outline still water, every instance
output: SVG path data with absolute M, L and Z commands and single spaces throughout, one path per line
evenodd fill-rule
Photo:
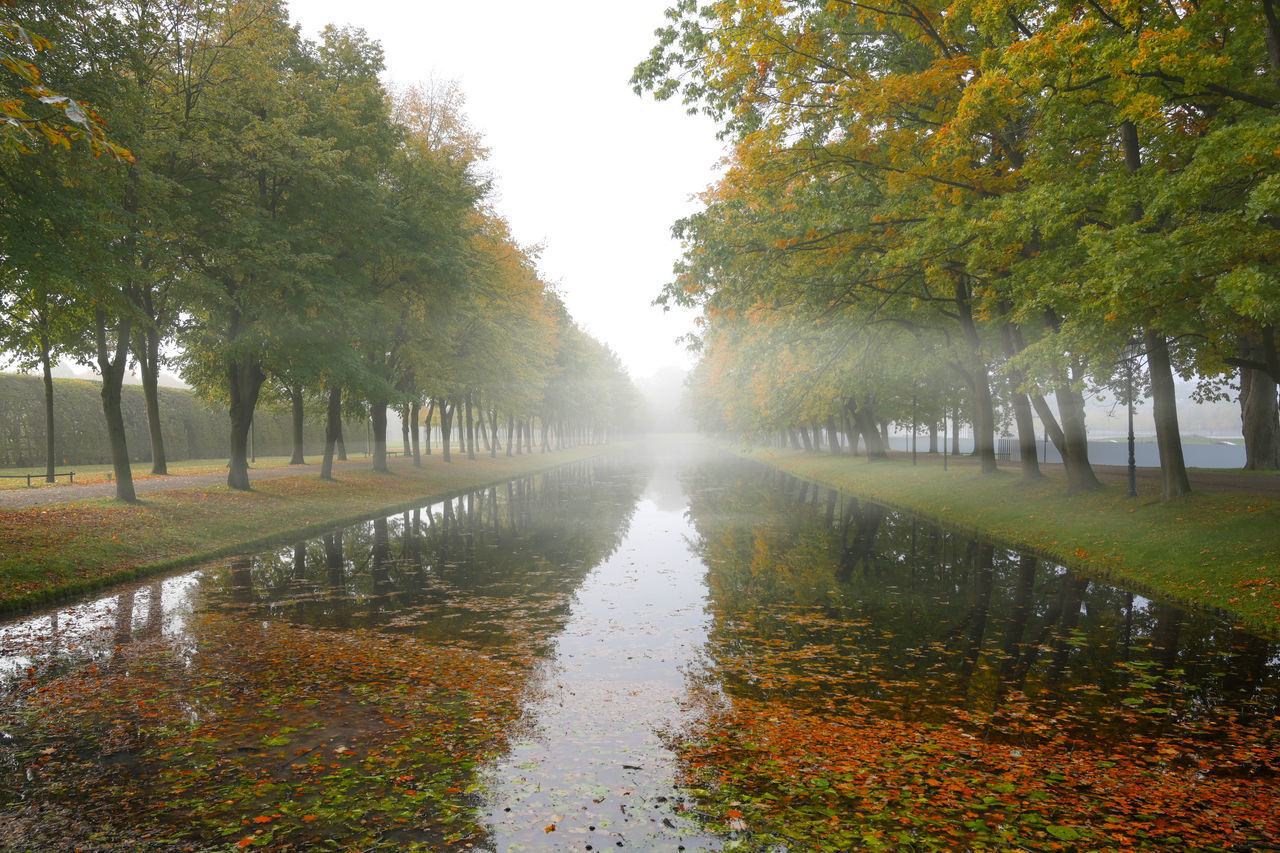
M 772 720 L 822 720 L 951 732 L 1015 755 L 1056 738 L 1106 755 L 1131 742 L 1194 744 L 1217 772 L 1274 790 L 1278 646 L 1206 614 L 1190 613 L 732 458 L 689 447 L 583 463 L 487 488 L 267 552 L 121 589 L 90 601 L 0 625 L 1 770 L 7 789 L 0 819 L 40 848 L 93 841 L 99 849 L 309 849 L 608 850 L 823 849 L 824 831 L 787 838 L 787 820 L 800 828 L 826 805 L 786 814 L 798 796 L 725 753 L 689 748 L 715 741 L 715 724 L 750 706 Z M 864 788 L 859 836 L 870 848 L 876 833 Z M 1049 833 L 1022 829 L 1019 844 L 1078 831 L 1048 823 Z M 838 787 L 834 762 L 820 769 L 824 798 Z M 1250 833 L 1270 831 L 1246 810 L 1234 819 Z M 1242 731 L 1257 748 L 1227 750 L 1222 744 Z M 836 812 L 829 819 L 844 832 L 850 817 Z

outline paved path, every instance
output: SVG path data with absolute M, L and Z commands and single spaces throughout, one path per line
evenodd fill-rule
M 116 496 L 116 485 L 110 482 L 87 484 L 65 485 L 48 485 L 38 488 L 0 490 L 0 510 L 82 501 L 96 498 Z M 140 495 L 148 493 L 197 487 L 225 485 L 227 478 L 225 471 L 194 474 L 138 477 L 134 481 L 135 492 Z M 251 482 L 260 480 L 294 476 L 317 476 L 321 468 L 318 463 L 274 468 L 249 468 L 249 477 Z

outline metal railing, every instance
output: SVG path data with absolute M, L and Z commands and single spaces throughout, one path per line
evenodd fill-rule
M 32 486 L 32 479 L 47 479 L 49 475 L 45 473 L 36 473 L 34 474 L 24 474 L 0 475 L 2 479 L 25 479 L 28 487 Z M 69 472 L 53 473 L 53 478 L 62 477 L 69 477 L 69 483 L 74 484 L 74 478 L 75 472 Z

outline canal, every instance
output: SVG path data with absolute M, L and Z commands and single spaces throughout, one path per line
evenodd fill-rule
M 1187 611 L 695 445 L 586 461 L 369 521 L 303 542 L 114 590 L 82 602 L 0 624 L 0 850 L 455 850 L 1260 849 L 1280 834 L 1276 760 L 1280 648 L 1213 615 Z

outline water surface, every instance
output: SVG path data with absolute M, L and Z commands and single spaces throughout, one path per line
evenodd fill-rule
M 950 731 L 1020 753 L 1067 736 L 1082 749 L 1117 750 L 1139 738 L 1212 757 L 1212 774 L 1231 774 L 1274 791 L 1278 654 L 1274 644 L 1207 614 L 1190 613 L 729 457 L 685 447 L 673 452 L 603 458 L 480 490 L 267 552 L 121 589 L 84 603 L 0 625 L 5 742 L 0 767 L 9 782 L 5 822 L 50 842 L 105 825 L 123 841 L 167 849 L 199 844 L 291 849 L 335 847 L 512 850 L 822 849 L 815 838 L 785 840 L 777 814 L 805 826 L 804 797 L 769 780 L 770 769 L 712 750 L 717 721 L 763 707 L 765 720 L 852 721 Z M 1250 749 L 1226 749 L 1226 732 L 1249 732 Z M 861 819 L 849 805 L 833 809 L 838 825 Z M 875 829 L 864 786 L 858 803 Z

